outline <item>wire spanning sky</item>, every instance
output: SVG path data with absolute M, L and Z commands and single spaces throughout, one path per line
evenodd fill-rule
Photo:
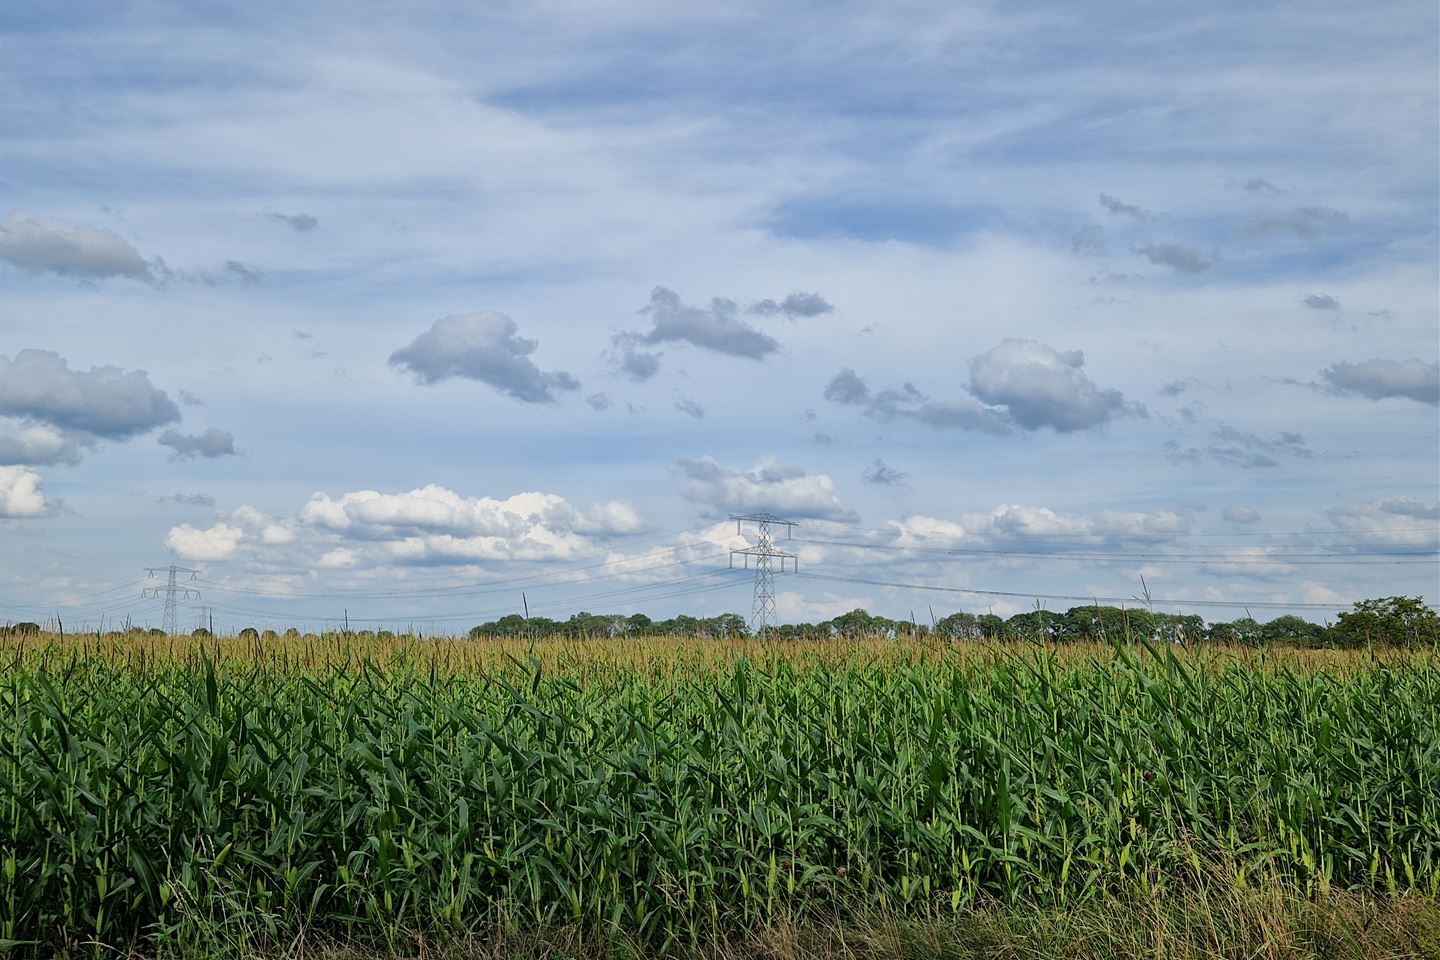
M 362 610 L 375 622 L 506 613 L 525 595 L 549 616 L 587 609 L 706 614 L 750 609 L 745 577 L 721 572 L 736 537 L 726 514 L 767 510 L 799 521 L 801 576 L 778 581 L 781 619 L 819 620 L 858 606 L 897 617 L 921 607 L 1016 613 L 1038 597 L 1158 595 L 1177 604 L 1252 601 L 1313 616 L 1365 596 L 1440 595 L 1440 199 L 1436 6 L 1426 2 L 1273 4 L 707 3 L 280 4 L 16 3 L 0 12 L 4 108 L 0 120 L 0 617 L 32 620 L 55 611 L 160 618 L 138 595 L 144 568 L 174 562 L 203 570 L 202 596 L 236 623 Z M 992 592 L 924 595 L 905 583 Z

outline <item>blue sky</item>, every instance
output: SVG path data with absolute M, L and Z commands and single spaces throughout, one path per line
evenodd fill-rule
M 159 620 L 158 606 L 137 599 L 145 568 L 174 562 L 201 569 L 202 602 L 229 626 L 339 616 L 460 628 L 529 600 L 556 617 L 580 610 L 749 611 L 749 584 L 720 570 L 737 539 L 727 514 L 768 509 L 802 520 L 801 570 L 847 580 L 782 579 L 781 616 L 812 621 L 861 605 L 881 613 L 1026 610 L 1041 595 L 1133 597 L 1144 582 L 1171 607 L 1228 619 L 1245 601 L 1322 618 L 1357 598 L 1402 593 L 1440 600 L 1435 553 L 1440 520 L 1437 17 L 1433 4 L 952 4 L 691 5 L 640 1 L 611 4 L 6 5 L 0 185 L 0 617 Z M 930 593 L 866 580 L 996 591 Z

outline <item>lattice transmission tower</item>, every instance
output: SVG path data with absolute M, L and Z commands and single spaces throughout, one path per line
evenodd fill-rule
M 197 589 L 179 586 L 177 582 L 180 574 L 189 574 L 189 580 L 195 580 L 200 571 L 171 564 L 167 567 L 147 569 L 147 576 L 154 578 L 159 570 L 168 574 L 166 587 L 150 587 L 142 589 L 141 596 L 147 599 L 159 598 L 163 594 L 165 601 L 162 626 L 168 636 L 178 635 L 178 600 L 200 599 L 200 594 Z
M 798 557 L 774 547 L 773 527 L 784 526 L 786 539 L 792 538 L 795 522 L 776 517 L 766 512 L 754 515 L 730 515 L 737 524 L 737 536 L 741 531 L 741 524 L 754 523 L 757 530 L 757 542 L 751 547 L 730 551 L 730 565 L 733 569 L 734 556 L 743 556 L 744 567 L 748 569 L 751 556 L 755 558 L 754 594 L 751 622 L 758 635 L 775 622 L 776 608 L 774 589 L 774 560 L 779 560 L 780 572 L 784 573 L 786 560 L 792 561 L 792 568 L 798 571 Z

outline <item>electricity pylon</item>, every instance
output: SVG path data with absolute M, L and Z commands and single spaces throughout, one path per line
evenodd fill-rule
M 775 548 L 772 526 L 786 527 L 786 540 L 791 538 L 796 522 L 778 518 L 766 512 L 754 515 L 730 515 L 737 523 L 737 536 L 741 531 L 742 522 L 756 524 L 758 535 L 755 546 L 730 551 L 730 567 L 733 568 L 734 556 L 741 555 L 744 559 L 744 566 L 748 569 L 750 556 L 755 558 L 755 572 L 754 595 L 751 621 L 758 635 L 775 622 L 776 606 L 774 592 L 774 560 L 779 559 L 781 573 L 785 571 L 785 560 L 790 560 L 794 569 L 798 571 L 798 557 Z
M 148 577 L 155 577 L 158 569 L 168 572 L 167 584 L 164 588 L 152 587 L 142 589 L 141 597 L 148 599 L 159 598 L 163 589 L 165 601 L 162 626 L 167 635 L 173 636 L 178 633 L 178 600 L 200 599 L 200 594 L 197 589 L 177 586 L 178 574 L 189 573 L 191 581 L 197 578 L 199 571 L 172 564 L 165 568 L 150 568 L 147 572 Z

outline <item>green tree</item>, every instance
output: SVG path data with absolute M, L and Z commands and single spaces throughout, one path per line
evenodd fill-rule
M 982 632 L 979 618 L 969 612 L 956 612 L 938 620 L 935 625 L 935 631 L 938 636 L 951 640 L 974 641 L 980 639 Z
M 1417 646 L 1440 642 L 1440 617 L 1418 597 L 1395 596 L 1386 598 L 1363 600 L 1354 604 L 1354 610 L 1340 613 L 1337 624 L 1329 631 L 1337 646 L 1356 647 L 1374 644 L 1397 646 Z
M 1262 640 L 1262 629 L 1260 624 L 1252 618 L 1244 617 L 1231 622 L 1218 622 L 1210 626 L 1208 634 L 1209 639 L 1216 642 L 1255 646 Z
M 997 615 L 988 613 L 979 616 L 977 620 L 981 636 L 988 639 L 997 640 L 1009 639 L 1009 632 L 1005 620 Z
M 1326 642 L 1326 628 L 1294 615 L 1283 615 L 1264 624 L 1260 631 L 1262 639 L 1267 643 L 1288 644 L 1309 647 L 1317 647 L 1324 646 Z
M 1009 632 L 1012 636 L 1037 641 L 1046 641 L 1058 639 L 1062 621 L 1061 615 L 1052 611 L 1039 609 L 1011 616 L 1006 623 Z

